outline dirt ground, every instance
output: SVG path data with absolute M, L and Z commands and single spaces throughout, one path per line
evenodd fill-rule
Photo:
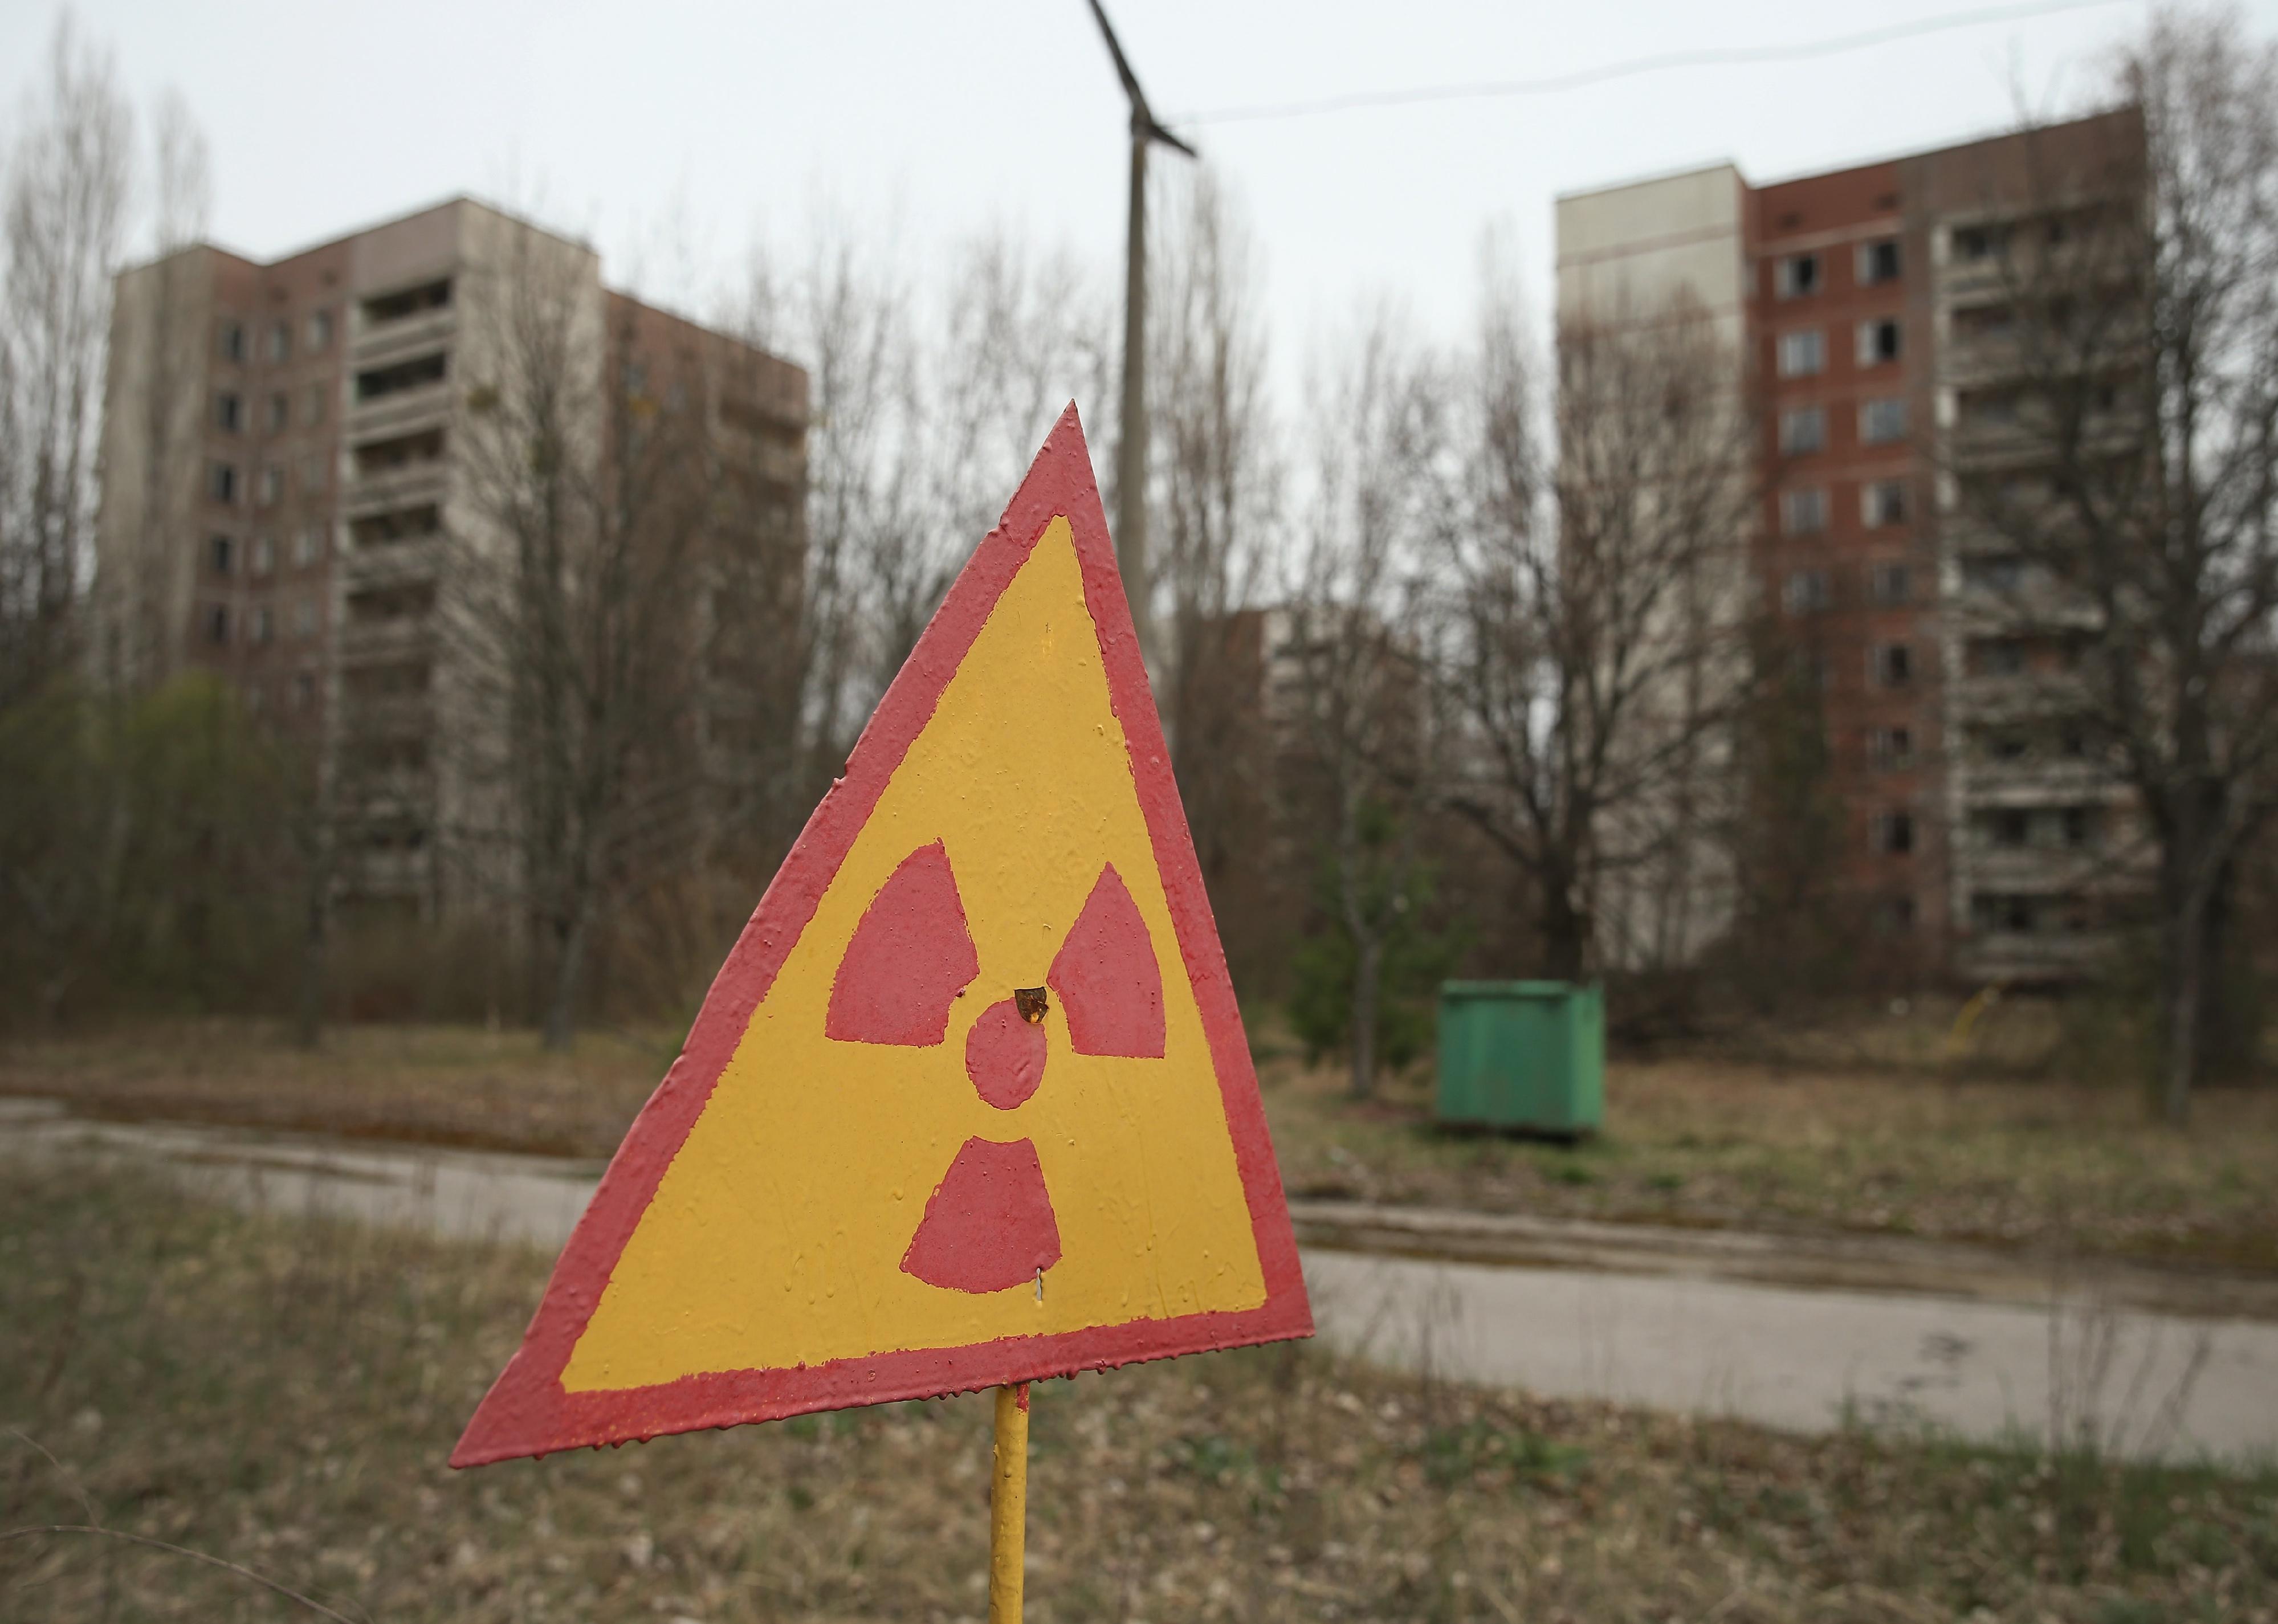
M 1948 1076 L 1922 1059 L 1919 1021 L 1878 1039 L 1865 1064 L 1831 1055 L 1777 1064 L 1702 1058 L 1615 1062 L 1608 1068 L 1606 1132 L 1578 1147 L 1443 1132 L 1431 1123 L 1428 1065 L 1387 1081 L 1373 1102 L 1352 1102 L 1334 1070 L 1309 1067 L 1266 1026 L 1258 1042 L 1260 1078 L 1285 1181 L 1292 1193 L 1686 1225 L 1791 1227 L 1900 1233 L 2278 1272 L 2278 1086 L 2205 1090 L 2188 1131 L 2153 1126 L 2134 1090 L 2053 1075 L 2028 1079 Z M 568 1057 L 546 1055 L 529 1033 L 457 1027 L 363 1026 L 335 1030 L 312 1056 L 257 1025 L 214 1022 L 135 1028 L 100 1036 L 0 1048 L 0 1094 L 52 1095 L 95 1115 L 223 1122 L 605 1158 L 671 1061 L 678 1033 L 592 1034 Z
M 515 1344 L 544 1276 L 541 1256 L 209 1208 L 153 1183 L 62 1168 L 0 1178 L 0 1617 L 46 1620 L 308 1617 L 234 1574 L 87 1535 L 5 1536 L 27 1526 L 103 1526 L 239 1562 L 357 1620 L 959 1620 L 984 1609 L 987 1396 L 893 1406 L 453 1475 L 442 1462 L 466 1414 Z M 2118 1467 L 2088 1455 L 2051 1459 L 1853 1431 L 1816 1440 L 1374 1375 L 1298 1346 L 1190 1359 L 1040 1385 L 1035 1404 L 1028 1616 L 1051 1620 L 2014 1620 L 2083 1624 L 2278 1620 L 2278 1477 Z

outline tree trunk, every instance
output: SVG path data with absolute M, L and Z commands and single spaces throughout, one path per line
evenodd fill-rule
M 326 909 L 321 876 L 310 886 L 294 1005 L 294 1041 L 302 1049 L 315 1049 L 321 1042 L 325 994 L 327 939 Z
M 576 910 L 563 928 L 558 929 L 553 984 L 543 1023 L 543 1045 L 548 1051 L 567 1052 L 574 1043 L 576 1001 L 582 972 L 582 962 L 587 934 L 586 910 Z
M 2171 917 L 2164 988 L 2165 1047 L 2161 1094 L 2162 1113 L 2169 1126 L 2187 1125 L 2191 1093 L 2199 1075 L 2208 972 L 2204 911 L 2187 893 Z
M 1351 1028 L 1350 1093 L 1355 1100 L 1366 1100 L 1373 1096 L 1382 949 L 1372 933 L 1357 933 Z
M 1549 979 L 1578 983 L 1583 976 L 1589 936 L 1589 922 L 1584 911 L 1574 905 L 1570 884 L 1563 876 L 1554 875 L 1542 887 L 1541 923 L 1546 973 Z

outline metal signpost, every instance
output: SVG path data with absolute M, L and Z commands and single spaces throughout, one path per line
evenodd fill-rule
M 862 1405 L 997 1388 L 990 1619 L 1020 1617 L 1029 1382 L 1143 1360 L 1310 1335 L 1311 1315 L 1246 1040 L 1171 770 L 1081 429 L 1071 405 L 1000 521 L 965 567 L 733 948 L 670 1071 L 633 1125 L 560 1258 L 522 1346 L 479 1406 L 451 1458 L 460 1467 Z

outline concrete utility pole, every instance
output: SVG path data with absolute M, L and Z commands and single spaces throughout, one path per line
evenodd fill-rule
M 1151 674 L 1158 667 L 1158 652 L 1151 614 L 1151 575 L 1149 560 L 1147 512 L 1148 425 L 1145 406 L 1146 273 L 1146 180 L 1148 149 L 1157 141 L 1193 159 L 1195 150 L 1156 122 L 1135 76 L 1123 53 L 1100 0 L 1089 1 L 1131 107 L 1125 339 L 1116 484 L 1116 551 L 1143 655 Z

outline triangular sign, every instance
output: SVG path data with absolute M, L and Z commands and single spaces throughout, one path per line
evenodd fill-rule
M 559 1261 L 523 1345 L 478 1407 L 451 1459 L 456 1466 L 1070 1374 L 1147 1359 L 1310 1335 L 1311 1315 L 1247 1044 L 1177 792 L 1074 406 L 1058 423 L 1003 518 L 961 572 L 731 951 L 671 1070 L 631 1127 Z

